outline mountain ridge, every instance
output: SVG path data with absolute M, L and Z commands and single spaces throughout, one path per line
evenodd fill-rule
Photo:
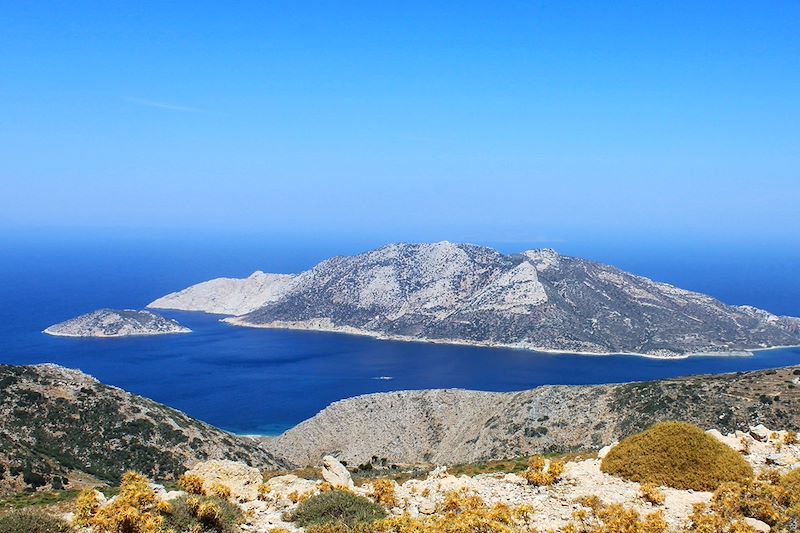
M 391 244 L 353 256 L 334 256 L 297 275 L 256 273 L 242 280 L 220 278 L 195 285 L 151 302 L 147 307 L 212 312 L 227 310 L 227 322 L 237 326 L 323 330 L 374 336 L 379 338 L 508 347 L 542 351 L 599 354 L 629 354 L 670 357 L 704 354 L 750 353 L 755 350 L 800 344 L 800 319 L 779 316 L 748 306 L 729 306 L 709 296 L 631 274 L 609 265 L 562 255 L 550 249 L 529 250 L 515 254 L 504 254 L 487 247 L 443 241 L 435 244 Z
M 323 455 L 332 454 L 352 465 L 368 463 L 374 455 L 398 463 L 458 464 L 525 456 L 533 454 L 571 452 L 598 448 L 642 430 L 658 421 L 681 420 L 703 427 L 714 427 L 723 432 L 744 431 L 758 423 L 800 430 L 800 366 L 784 368 L 604 385 L 547 385 L 515 392 L 492 392 L 458 389 L 434 389 L 373 393 L 340 400 L 278 436 L 264 439 L 264 446 L 274 454 L 298 465 L 314 465 Z

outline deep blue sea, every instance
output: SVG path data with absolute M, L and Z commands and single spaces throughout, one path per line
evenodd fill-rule
M 344 243 L 279 241 L 256 237 L 231 239 L 222 236 L 138 238 L 107 233 L 91 239 L 72 236 L 0 235 L 0 362 L 16 364 L 52 362 L 82 370 L 103 381 L 179 409 L 206 422 L 237 433 L 275 434 L 309 417 L 333 401 L 360 394 L 391 390 L 448 387 L 501 391 L 526 389 L 543 384 L 587 384 L 641 380 L 701 373 L 727 372 L 800 364 L 800 349 L 785 349 L 762 352 L 753 357 L 711 357 L 669 361 L 627 356 L 582 356 L 545 354 L 514 350 L 393 342 L 339 334 L 238 328 L 219 323 L 218 317 L 193 313 L 166 313 L 192 329 L 193 334 L 142 338 L 85 340 L 51 337 L 40 333 L 46 326 L 100 307 L 141 308 L 158 296 L 215 276 L 245 276 L 257 269 L 276 272 L 297 272 L 333 254 L 351 254 L 381 244 L 377 242 Z M 800 251 L 790 248 L 739 245 L 726 247 L 675 244 L 646 246 L 557 243 L 550 245 L 560 252 L 604 261 L 633 272 L 685 288 L 705 292 L 731 304 L 752 304 L 780 314 L 800 315 Z M 542 245 L 506 243 L 494 246 L 506 251 L 518 251 Z

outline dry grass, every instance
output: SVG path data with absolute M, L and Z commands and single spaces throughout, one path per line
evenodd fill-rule
M 641 483 L 648 483 L 682 489 L 713 491 L 723 483 L 750 480 L 753 474 L 750 466 L 737 452 L 708 435 L 702 430 L 690 424 L 678 422 L 663 422 L 655 425 L 643 432 L 629 437 L 613 448 L 602 461 L 601 468 L 604 472 Z

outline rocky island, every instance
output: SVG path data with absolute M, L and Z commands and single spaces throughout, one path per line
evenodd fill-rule
M 159 335 L 192 332 L 188 328 L 181 326 L 177 321 L 169 319 L 149 311 L 100 309 L 51 326 L 42 332 L 54 336 L 79 337 L 96 337 L 101 338 L 114 337 Z
M 393 244 L 351 257 L 333 257 L 298 275 L 256 273 L 242 280 L 223 278 L 201 283 L 153 301 L 148 307 L 225 314 L 227 322 L 237 326 L 326 330 L 401 340 L 458 343 L 548 351 L 599 354 L 633 354 L 666 357 L 679 357 L 694 354 L 747 354 L 754 350 L 800 344 L 800 318 L 781 317 L 753 307 L 727 305 L 711 297 L 637 276 L 608 265 L 559 254 L 548 248 L 507 255 L 482 246 L 442 242 L 433 244 Z

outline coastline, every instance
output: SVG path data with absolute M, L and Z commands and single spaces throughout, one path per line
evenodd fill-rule
M 781 349 L 800 348 L 800 344 L 796 345 L 776 346 L 733 351 L 703 352 L 669 355 L 665 355 L 630 352 L 599 352 L 559 349 L 542 348 L 520 343 L 515 344 L 468 341 L 457 339 L 437 339 L 421 338 L 399 335 L 393 335 L 365 330 L 348 326 L 333 326 L 328 319 L 319 319 L 315 322 L 293 322 L 283 321 L 260 324 L 255 324 L 244 321 L 235 316 L 229 316 L 219 321 L 235 326 L 262 329 L 277 329 L 324 332 L 368 337 L 380 340 L 466 346 L 481 348 L 491 348 L 510 349 L 559 355 L 608 356 L 622 355 L 665 360 L 681 360 L 693 357 L 751 357 L 757 352 Z

